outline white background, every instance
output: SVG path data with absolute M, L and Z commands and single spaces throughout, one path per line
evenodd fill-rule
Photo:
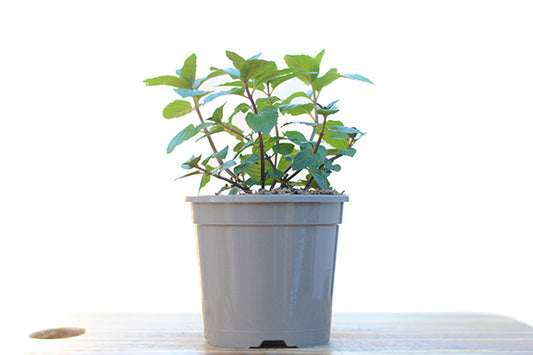
M 0 210 L 2 306 L 14 313 L 58 313 L 91 311 L 200 312 L 200 294 L 194 230 L 184 196 L 196 193 L 198 179 L 172 181 L 183 172 L 179 165 L 193 154 L 192 143 L 168 156 L 165 151 L 168 141 L 194 117 L 166 121 L 160 114 L 165 105 L 178 97 L 169 87 L 145 87 L 143 79 L 173 73 L 190 53 L 198 54 L 199 76 L 208 74 L 210 65 L 229 66 L 223 50 L 231 49 L 247 57 L 263 52 L 263 58 L 281 61 L 284 54 L 315 54 L 325 47 L 324 69 L 335 66 L 343 73 L 359 73 L 376 82 L 376 86 L 341 79 L 328 88 L 331 98 L 341 98 L 339 119 L 368 133 L 354 158 L 342 161 L 343 171 L 333 179 L 336 189 L 350 193 L 340 234 L 334 301 L 334 311 L 469 311 L 505 314 L 533 324 L 532 246 L 533 58 L 531 39 L 533 24 L 528 1 L 261 1 L 52 1 L 8 1 L 0 6 L 1 54 L 0 77 Z

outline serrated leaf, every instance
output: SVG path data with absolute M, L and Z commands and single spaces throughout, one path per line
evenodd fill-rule
M 163 111 L 163 116 L 167 119 L 175 118 L 183 116 L 195 110 L 193 108 L 191 105 L 188 101 L 179 100 L 175 100 L 166 106 Z
M 195 171 L 190 173 L 189 173 L 179 177 L 175 178 L 174 181 L 187 177 L 195 175 L 202 174 L 200 171 Z
M 275 96 L 270 96 L 272 97 L 263 98 L 259 98 L 256 100 L 256 104 L 258 111 L 259 111 L 263 110 L 261 109 L 267 106 L 271 106 L 275 103 L 280 100 L 279 98 Z
M 223 117 L 223 109 L 225 105 L 225 103 L 214 110 L 213 115 L 208 119 L 216 122 L 221 122 L 221 121 Z
M 228 119 L 230 123 L 231 122 L 232 122 L 233 117 L 237 114 L 240 113 L 244 113 L 251 110 L 251 108 L 248 104 L 244 103 L 240 103 L 242 104 L 237 105 L 233 112 Z
M 235 68 L 239 70 L 240 70 L 242 65 L 246 62 L 246 60 L 236 53 L 231 51 L 226 51 L 226 56 L 232 61 Z
M 309 73 L 310 72 L 314 72 L 317 74 L 303 74 L 296 76 L 306 84 L 311 84 L 316 77 L 319 70 L 315 70 L 315 59 L 307 55 L 285 55 L 284 59 L 288 67 L 291 68 L 299 69 L 303 72 Z
M 167 147 L 167 153 L 171 153 L 175 148 L 175 147 L 179 145 L 185 141 L 191 138 L 198 133 L 198 131 L 193 124 L 190 124 L 177 134 L 169 143 Z
M 168 76 L 161 76 L 149 79 L 144 80 L 143 82 L 148 86 L 164 85 L 171 86 L 178 88 L 189 88 L 187 81 L 181 78 L 175 76 L 171 76 L 167 75 Z
M 217 72 L 216 73 L 218 74 L 216 76 L 226 74 L 230 75 L 233 79 L 239 79 L 241 75 L 240 71 L 239 70 L 234 68 L 230 68 L 220 69 L 215 67 L 211 67 L 211 70 L 214 70 L 215 72 L 211 72 L 215 76 L 213 73 Z
M 343 77 L 355 80 L 358 80 L 363 82 L 367 82 L 374 85 L 374 83 L 365 77 L 362 76 L 357 74 L 344 74 Z
M 353 157 L 356 153 L 356 149 L 352 148 L 348 148 L 350 149 L 338 149 L 339 153 L 343 155 Z
M 212 158 L 217 159 L 225 159 L 227 155 L 229 148 L 229 146 L 226 146 L 226 147 L 216 153 L 212 155 Z
M 276 125 L 278 116 L 278 109 L 274 106 L 266 106 L 257 114 L 252 113 L 248 113 L 245 119 L 248 125 L 253 131 L 257 132 L 261 132 L 265 134 L 269 134 L 273 127 Z
M 239 80 L 236 81 L 228 82 L 220 84 L 219 86 L 227 86 L 240 87 L 244 87 L 244 84 Z
M 327 125 L 326 123 L 326 128 L 331 132 L 344 133 L 352 135 L 355 134 L 360 134 L 362 135 L 363 133 L 355 128 L 342 126 L 334 125 L 336 126 L 327 127 Z
M 304 135 L 301 133 L 297 131 L 288 131 L 283 134 L 289 139 L 289 140 L 296 144 L 301 146 L 307 143 L 309 143 L 308 142 Z
M 214 125 L 216 123 L 210 122 L 204 122 L 195 127 L 195 129 L 198 133 L 199 132 L 205 128 L 209 127 Z
M 194 90 L 188 89 L 179 88 L 173 90 L 176 92 L 183 98 L 191 97 L 196 96 L 201 96 L 209 93 L 209 91 L 198 90 Z
M 245 170 L 246 174 L 255 180 L 259 182 L 259 186 L 260 185 L 261 177 L 261 169 L 260 164 L 252 164 Z M 272 167 L 270 164 L 266 164 L 265 167 L 265 174 L 269 173 L 267 172 L 274 169 Z M 271 177 L 270 179 L 266 179 L 265 184 L 269 185 L 273 183 L 273 179 Z
M 205 98 L 203 103 L 206 104 L 212 101 L 218 97 L 231 94 L 235 94 L 241 91 L 239 90 L 241 89 L 235 88 L 232 89 L 215 93 L 209 95 Z
M 193 54 L 187 58 L 184 63 L 179 75 L 185 80 L 189 83 L 189 88 L 192 88 L 196 78 L 196 56 L 197 55 Z
M 274 72 L 277 68 L 274 62 L 264 60 L 256 59 L 245 61 L 239 69 L 241 74 L 240 79 L 245 82 L 252 79 L 257 79 L 254 84 L 256 86 L 263 82 L 264 82 L 264 75 L 271 72 Z
M 323 56 L 325 52 L 325 49 L 324 49 L 316 55 L 314 59 L 315 67 L 316 68 L 320 68 L 321 63 Z
M 282 171 L 278 170 L 270 170 L 267 172 L 267 176 L 268 176 L 275 179 L 282 179 L 286 176 L 285 175 Z
M 280 76 L 273 78 L 268 81 L 274 90 L 277 86 L 278 86 L 284 82 L 296 77 L 307 74 L 318 74 L 315 72 L 304 72 L 300 70 L 293 70 L 295 71 L 291 73 L 286 75 Z
M 284 127 L 288 125 L 295 124 L 301 124 L 313 127 L 316 127 L 317 125 L 317 123 L 313 122 L 299 121 L 296 121 L 292 122 L 288 122 L 284 123 L 281 127 Z
M 343 123 L 340 121 L 328 120 L 326 123 L 326 127 L 324 137 L 323 135 L 323 140 L 330 145 L 335 148 L 346 149 L 349 147 L 349 138 L 348 134 L 340 132 L 335 132 L 330 129 L 335 126 L 339 127 L 343 127 Z M 322 132 L 322 124 L 317 125 L 317 132 Z
M 251 155 L 245 159 L 242 163 L 234 168 L 234 173 L 238 175 L 242 173 L 248 169 L 249 167 L 261 159 L 259 155 Z
M 253 146 L 254 142 L 253 140 L 250 140 L 246 142 L 239 142 L 234 148 L 234 152 L 236 152 L 236 153 L 235 157 L 251 146 Z
M 230 160 L 215 168 L 212 173 L 216 175 L 225 170 L 237 164 L 234 160 Z
M 314 169 L 310 170 L 312 176 L 322 190 L 326 190 L 328 187 L 328 183 L 327 178 L 329 175 L 328 173 L 322 170 L 318 169 Z
M 315 108 L 315 104 L 311 103 L 307 103 L 305 104 L 296 104 L 280 105 L 279 108 L 280 112 L 285 113 L 283 114 L 287 113 L 291 115 L 295 115 L 310 114 L 313 110 Z
M 278 143 L 272 147 L 273 151 L 276 153 L 283 155 L 291 154 L 292 153 L 294 149 L 294 145 L 289 143 Z
M 182 168 L 186 169 L 190 169 L 195 167 L 201 159 L 201 155 L 197 157 L 193 156 L 186 162 L 182 164 Z
M 313 169 L 317 168 L 326 161 L 327 152 L 326 148 L 320 146 L 316 154 L 313 154 L 313 150 L 312 146 L 308 145 L 297 154 L 294 158 L 292 165 L 292 170 L 301 170 L 306 168 Z
M 201 179 L 200 184 L 198 191 L 199 193 L 201 189 L 206 186 L 206 184 L 210 181 L 211 177 L 211 175 L 206 173 L 204 174 L 203 174 Z
M 319 109 L 317 111 L 320 115 L 327 116 L 337 113 L 340 110 L 334 106 L 332 108 L 328 109 L 325 108 Z
M 311 100 L 311 97 L 309 96 L 304 92 L 300 91 L 301 92 L 296 92 L 292 94 L 280 103 L 282 104 L 280 105 L 285 105 L 290 104 L 292 100 L 296 98 L 301 97 Z
M 325 74 L 321 77 L 320 77 L 315 80 L 314 81 L 312 85 L 313 89 L 319 92 L 326 86 L 330 84 L 343 76 L 337 72 L 337 69 L 333 68 L 332 68 Z

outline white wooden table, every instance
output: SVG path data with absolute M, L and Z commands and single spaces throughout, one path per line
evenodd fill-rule
M 75 315 L 65 318 L 65 327 L 78 327 L 86 330 L 85 334 L 74 337 L 59 339 L 34 339 L 24 335 L 22 354 L 62 354 L 66 355 L 87 354 L 126 354 L 130 355 L 153 354 L 293 354 L 449 354 L 533 354 L 533 328 L 508 317 L 485 314 L 384 314 L 359 313 L 355 314 L 335 314 L 333 318 L 331 341 L 327 346 L 297 349 L 265 349 L 237 350 L 214 348 L 205 342 L 202 332 L 200 315 L 152 314 L 91 314 Z

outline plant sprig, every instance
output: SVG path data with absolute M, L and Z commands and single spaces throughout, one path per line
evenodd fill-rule
M 182 168 L 194 171 L 181 177 L 201 175 L 199 191 L 214 178 L 225 183 L 221 191 L 252 193 L 257 189 L 274 188 L 278 183 L 283 187 L 298 187 L 325 190 L 331 188 L 328 178 L 332 172 L 340 171 L 341 167 L 334 161 L 344 156 L 353 157 L 356 152 L 353 146 L 365 134 L 354 127 L 345 126 L 341 121 L 328 119 L 338 113 L 337 100 L 325 105 L 318 102 L 324 88 L 340 78 L 346 78 L 374 84 L 368 79 L 358 74 L 341 74 L 333 67 L 320 77 L 320 66 L 324 50 L 313 57 L 306 55 L 285 55 L 284 60 L 287 67 L 280 70 L 275 62 L 261 59 L 259 54 L 247 59 L 234 52 L 225 51 L 233 66 L 226 68 L 212 66 L 210 74 L 202 78 L 196 78 L 196 54 L 189 56 L 175 75 L 166 75 L 144 80 L 148 86 L 159 85 L 171 86 L 181 98 L 170 103 L 163 109 L 163 116 L 167 119 L 183 117 L 195 111 L 198 120 L 182 129 L 168 144 L 167 153 L 171 153 L 177 146 L 201 133 L 203 134 L 197 141 L 206 138 L 213 153 L 204 159 L 194 156 L 182 164 Z M 204 119 L 203 110 L 204 105 L 227 95 L 235 95 L 243 99 L 234 107 L 231 116 L 224 118 L 225 103 L 215 109 L 210 118 Z M 297 78 L 308 87 L 309 91 L 295 91 L 282 100 L 273 93 L 283 83 Z M 226 133 L 234 137 L 234 144 L 219 150 L 215 144 L 213 134 Z M 227 78 L 217 86 L 225 90 L 201 90 L 202 85 L 214 77 Z M 310 120 L 280 123 L 282 116 L 296 116 L 307 115 Z M 296 123 L 310 130 L 309 139 L 299 130 L 290 130 Z M 233 123 L 233 118 L 243 116 L 246 126 L 241 128 Z M 307 172 L 305 178 L 296 180 L 300 172 Z M 227 157 L 231 147 L 235 157 Z M 216 166 L 211 165 L 211 161 L 216 161 Z

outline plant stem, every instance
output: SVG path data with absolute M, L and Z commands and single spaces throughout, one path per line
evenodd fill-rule
M 216 148 L 212 139 L 208 134 L 209 133 L 208 129 L 204 126 L 204 132 L 207 136 L 207 138 L 211 147 L 213 154 L 215 154 L 219 151 Z M 195 96 L 194 99 L 193 97 L 194 101 L 195 111 L 196 111 L 201 123 L 203 124 L 205 122 L 201 113 L 199 105 L 198 100 Z M 234 174 L 229 170 L 225 170 L 232 178 L 236 179 L 236 175 Z M 223 161 L 220 158 L 216 158 L 219 165 L 223 165 Z
M 220 179 L 229 183 L 233 186 L 238 188 L 247 193 L 251 192 L 249 188 L 240 184 L 237 182 L 230 179 L 224 177 L 218 174 L 214 174 L 203 168 L 197 165 L 196 164 L 195 168 L 213 177 Z
M 315 90 L 313 90 L 313 100 L 312 100 L 315 105 L 314 109 L 314 113 L 315 119 L 316 124 L 318 124 L 318 113 L 317 108 L 318 104 L 317 99 L 318 101 L 318 96 Z M 316 131 L 316 126 L 314 126 L 309 141 L 312 141 L 314 138 Z
M 318 150 L 323 137 L 325 133 L 325 132 L 327 117 L 326 115 L 323 115 L 324 119 L 323 118 L 322 129 L 319 135 L 316 145 L 314 149 L 313 154 L 316 154 Z
M 260 155 L 261 187 L 263 190 L 265 187 L 265 157 L 264 144 L 262 134 L 261 132 L 258 132 L 259 142 Z M 252 105 L 253 110 L 254 114 L 258 114 L 257 106 L 256 105 L 251 93 L 250 92 L 247 82 L 243 82 L 245 89 L 247 95 Z

